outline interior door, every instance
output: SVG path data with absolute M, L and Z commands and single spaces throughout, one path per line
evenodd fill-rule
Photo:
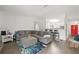
M 71 25 L 71 34 L 72 36 L 76 36 L 78 33 L 78 25 Z

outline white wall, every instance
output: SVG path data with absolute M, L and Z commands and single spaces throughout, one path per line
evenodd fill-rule
M 44 31 L 46 27 L 46 18 L 44 17 L 39 17 L 38 20 L 39 18 L 38 23 L 40 27 L 41 28 L 39 29 Z
M 21 15 L 17 15 L 5 12 L 1 11 L 0 12 L 0 31 L 3 30 L 10 30 L 12 32 L 19 30 L 34 30 L 34 23 L 38 23 L 40 27 L 41 30 L 43 30 L 45 26 L 45 19 L 42 18 L 44 17 L 37 17 L 31 16 Z
M 6 29 L 8 29 L 12 32 L 19 30 L 34 30 L 34 22 L 38 21 L 39 20 L 35 17 L 23 16 L 4 16 L 2 20 L 1 19 L 2 23 L 1 26 L 1 30 Z M 1 17 L 0 16 L 0 18 L 1 18 Z

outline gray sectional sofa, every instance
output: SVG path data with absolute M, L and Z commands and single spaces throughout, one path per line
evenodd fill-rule
M 15 37 L 17 44 L 21 49 L 21 53 L 27 53 L 25 51 L 30 47 L 31 48 L 32 46 L 35 47 L 34 46 L 38 47 L 40 49 L 34 48 L 31 49 L 29 49 L 29 51 L 37 49 L 38 52 L 40 50 L 38 49 L 42 50 L 40 48 L 44 46 L 41 44 L 45 44 L 43 43 L 47 44 L 53 40 L 49 38 L 50 37 L 46 38 L 42 37 L 46 34 L 44 31 L 40 31 L 30 30 L 19 30 L 21 31 L 16 31 L 14 37 L 15 35 Z M 32 52 L 35 53 L 37 52 Z M 38 45 L 39 46 L 37 46 L 37 45 Z

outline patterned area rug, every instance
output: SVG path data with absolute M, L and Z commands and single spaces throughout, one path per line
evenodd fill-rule
M 35 54 L 42 50 L 44 48 L 45 48 L 43 43 L 39 42 L 37 42 L 37 43 L 27 48 L 23 48 L 21 44 L 21 46 L 18 46 L 22 49 L 21 53 L 24 54 Z

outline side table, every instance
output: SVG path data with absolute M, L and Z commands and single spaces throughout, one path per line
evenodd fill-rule
M 13 35 L 2 35 L 2 42 L 14 41 L 13 40 Z

